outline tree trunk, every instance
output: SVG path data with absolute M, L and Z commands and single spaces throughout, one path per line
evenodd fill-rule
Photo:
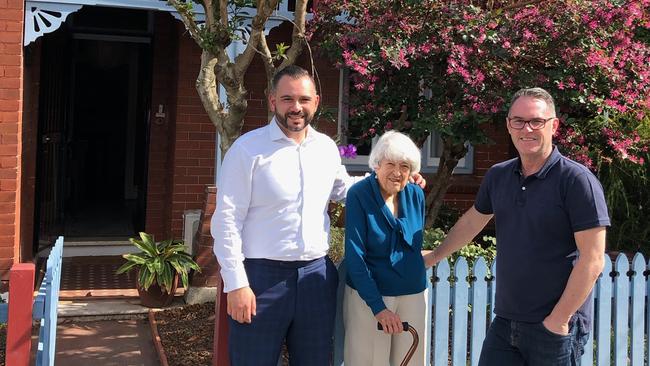
M 457 165 L 459 160 L 465 156 L 468 150 L 464 143 L 455 143 L 448 138 L 443 138 L 443 150 L 440 159 L 438 169 L 432 181 L 427 183 L 429 188 L 426 198 L 426 227 L 431 228 L 435 221 L 442 205 L 444 196 L 451 185 L 451 179 L 453 171 Z

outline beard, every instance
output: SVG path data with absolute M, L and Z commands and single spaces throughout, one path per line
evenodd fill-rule
M 276 110 L 274 113 L 275 117 L 279 124 L 287 130 L 293 132 L 299 132 L 303 130 L 310 124 L 313 119 L 314 115 L 313 114 L 309 114 L 305 112 L 288 112 L 283 115 L 279 114 Z M 304 123 L 302 126 L 289 126 L 287 121 L 290 116 L 302 116 Z

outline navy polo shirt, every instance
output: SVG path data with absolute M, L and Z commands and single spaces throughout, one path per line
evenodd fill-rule
M 541 322 L 552 310 L 564 291 L 577 253 L 574 233 L 591 228 L 610 225 L 603 189 L 596 177 L 584 166 L 563 156 L 554 147 L 551 155 L 536 174 L 526 177 L 522 174 L 520 158 L 516 158 L 495 165 L 486 173 L 475 202 L 476 210 L 484 214 L 494 214 L 497 240 L 496 295 L 495 314 L 508 319 L 529 322 Z M 591 325 L 591 295 L 576 314 L 586 327 Z

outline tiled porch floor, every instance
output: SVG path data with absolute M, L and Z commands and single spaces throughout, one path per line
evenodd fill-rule
M 68 257 L 63 259 L 62 270 L 60 298 L 68 299 L 72 298 L 105 297 L 137 297 L 138 295 L 135 285 L 135 271 L 118 275 L 114 272 L 126 261 L 120 256 L 93 256 L 91 257 Z
M 85 300 L 92 298 L 138 298 L 138 293 L 135 286 L 135 278 L 136 274 L 135 270 L 128 273 L 119 275 L 115 274 L 116 270 L 126 261 L 120 256 L 90 256 L 86 257 L 63 257 L 61 280 L 60 298 L 65 300 L 78 299 L 82 298 Z M 179 281 L 179 287 L 176 292 L 176 296 L 184 296 L 184 290 Z

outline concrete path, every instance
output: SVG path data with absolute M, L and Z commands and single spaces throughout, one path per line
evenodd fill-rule
M 134 366 L 158 366 L 159 362 L 154 347 L 148 320 L 144 319 L 114 320 L 82 321 L 71 319 L 63 319 L 57 327 L 56 364 L 68 366 L 106 366 L 110 365 L 121 366 L 127 365 Z
M 150 309 L 139 304 L 139 299 L 126 296 L 120 298 L 98 298 L 66 300 L 60 300 L 58 306 L 59 321 L 57 326 L 56 365 L 69 366 L 103 366 L 107 365 L 124 366 L 156 366 L 160 364 L 153 342 L 147 314 L 150 310 L 159 311 L 163 309 Z M 184 302 L 182 297 L 177 296 L 170 307 L 182 306 Z

